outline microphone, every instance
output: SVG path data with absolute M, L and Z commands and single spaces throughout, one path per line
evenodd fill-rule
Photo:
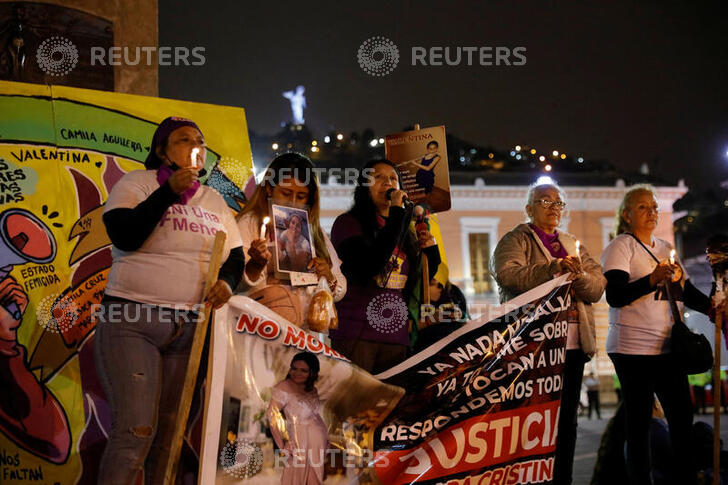
M 408 196 L 404 193 L 403 200 L 403 204 L 405 208 L 410 208 L 414 206 L 413 202 L 409 200 Z M 393 193 L 398 189 L 390 188 L 385 192 L 385 196 L 388 201 L 392 201 L 392 197 Z

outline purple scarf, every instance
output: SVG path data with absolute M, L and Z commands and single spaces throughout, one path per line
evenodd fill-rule
M 559 240 L 559 236 L 557 230 L 552 234 L 548 234 L 533 224 L 529 224 L 529 226 L 537 235 L 552 257 L 557 258 L 564 258 L 568 256 L 568 253 Z
M 193 197 L 199 188 L 201 183 L 197 179 L 190 188 L 180 195 L 178 204 L 186 205 L 189 200 Z M 161 165 L 157 172 L 157 180 L 161 187 L 171 176 L 175 172 L 167 165 Z

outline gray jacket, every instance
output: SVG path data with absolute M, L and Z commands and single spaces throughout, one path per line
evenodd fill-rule
M 526 224 L 520 224 L 499 241 L 495 250 L 492 265 L 492 272 L 499 286 L 501 303 L 507 301 L 522 293 L 550 280 L 554 274 L 560 272 L 559 266 L 533 230 Z M 580 250 L 584 274 L 573 281 L 572 288 L 575 294 L 580 323 L 579 331 L 581 348 L 589 357 L 593 356 L 596 350 L 595 322 L 593 309 L 591 303 L 599 301 L 605 289 L 606 281 L 599 263 L 591 257 L 586 248 L 582 245 Z M 570 234 L 559 231 L 559 239 L 569 254 L 576 254 L 576 238 Z

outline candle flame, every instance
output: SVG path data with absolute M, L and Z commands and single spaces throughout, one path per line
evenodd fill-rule
M 669 261 L 670 259 L 670 264 L 675 264 L 675 251 L 673 248 L 670 252 Z
M 267 225 L 270 221 L 270 217 L 266 216 L 265 216 L 262 222 L 260 230 L 260 238 L 263 239 L 265 238 L 266 234 Z
M 192 167 L 197 167 L 197 157 L 199 153 L 200 149 L 198 148 L 193 148 L 191 152 L 191 161 Z

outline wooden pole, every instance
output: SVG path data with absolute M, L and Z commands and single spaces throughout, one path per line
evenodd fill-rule
M 212 310 L 211 306 L 205 304 L 203 321 L 197 323 L 187 366 L 184 383 L 182 388 L 178 407 L 174 434 L 170 446 L 170 452 L 167 460 L 164 477 L 164 485 L 174 485 L 184 437 L 185 430 L 192 400 L 207 330 Z M 218 231 L 215 235 L 211 256 L 210 264 L 204 285 L 203 298 L 207 295 L 216 281 L 219 272 L 226 235 L 223 231 Z
M 429 264 L 427 256 L 428 255 L 422 254 L 422 270 L 423 292 L 423 304 L 428 305 L 430 304 L 429 277 Z M 415 131 L 416 130 L 420 130 L 420 123 L 414 123 L 413 127 Z
M 713 485 L 720 485 L 720 436 L 721 388 L 722 386 L 720 373 L 721 351 L 721 335 L 723 311 L 723 306 L 716 308 L 715 325 L 714 365 L 713 388 L 713 419 L 714 423 L 713 456 Z

